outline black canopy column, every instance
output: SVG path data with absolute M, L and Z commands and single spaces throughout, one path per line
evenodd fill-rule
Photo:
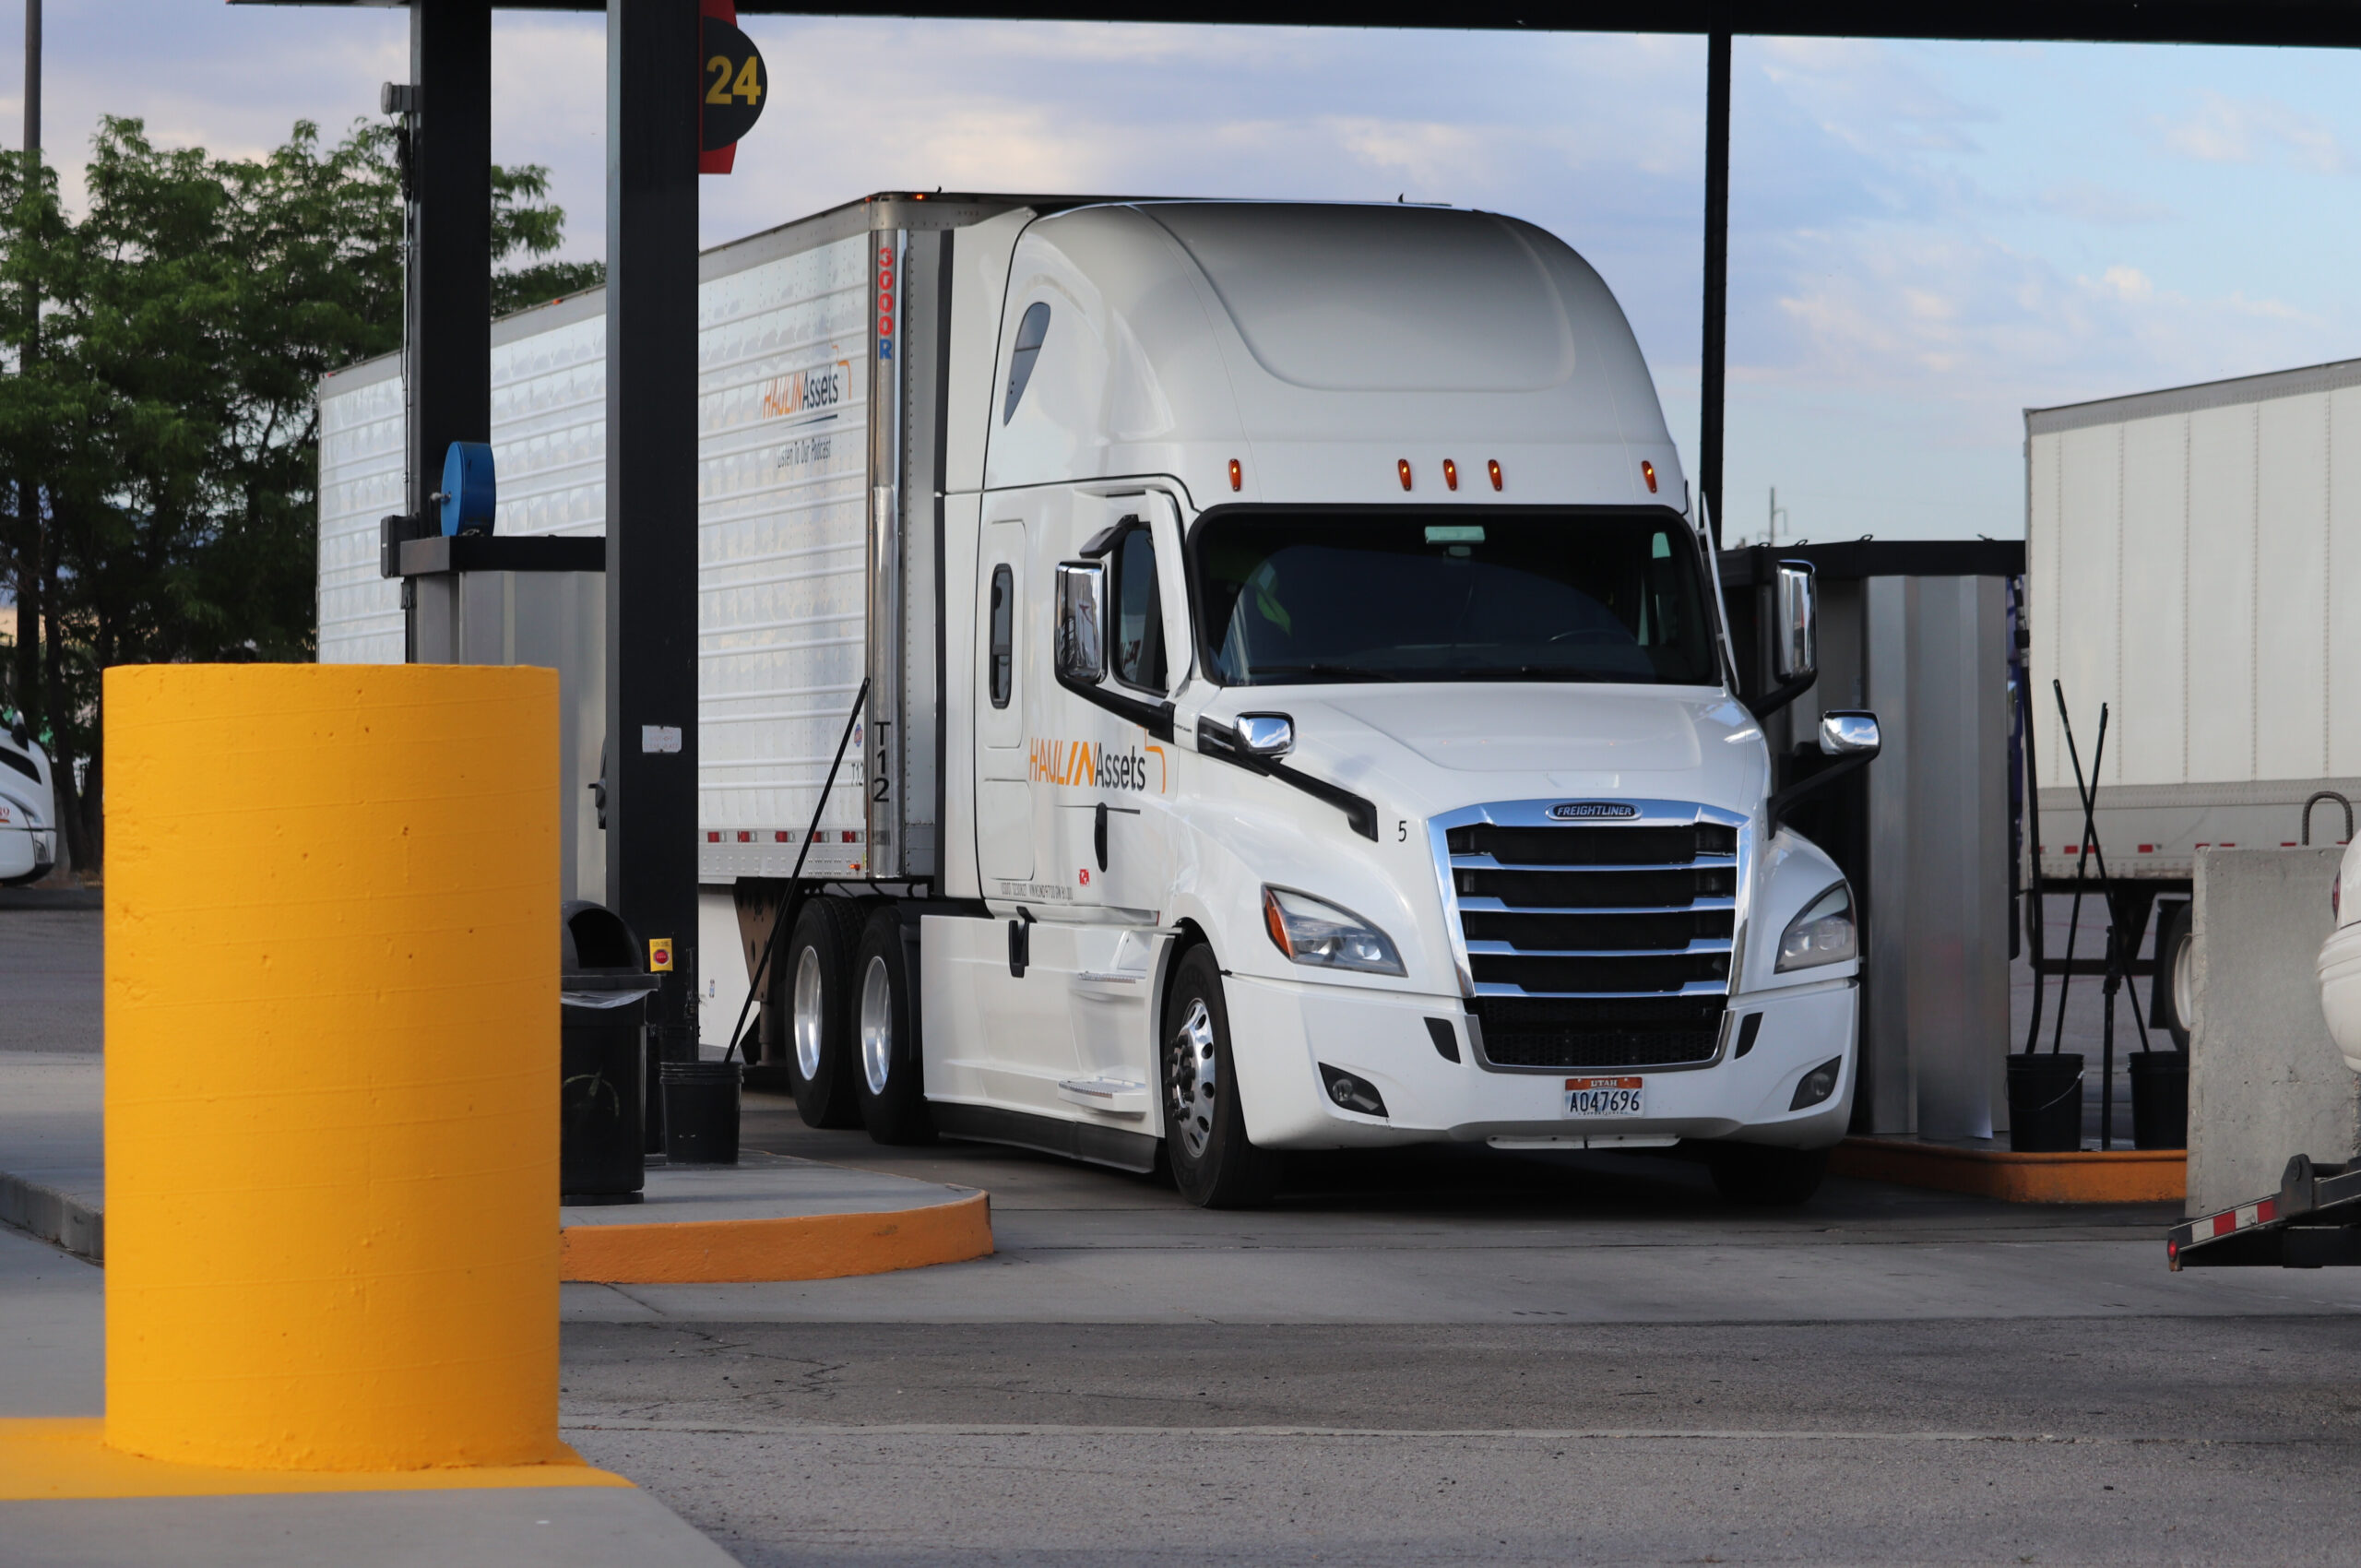
M 1721 547 L 1723 528 L 1722 497 L 1723 480 L 1729 154 L 1731 37 L 1721 11 L 1714 9 L 1708 39 L 1704 243 L 1701 381 L 1700 490 L 1715 550 Z
M 452 441 L 488 441 L 490 418 L 492 6 L 489 0 L 421 0 L 409 6 L 413 106 L 406 117 L 409 147 L 409 251 L 405 274 L 405 371 L 408 402 L 405 512 L 412 536 L 434 530 L 429 497 L 440 488 L 445 453 Z M 413 587 L 406 580 L 403 593 L 410 659 L 418 657 Z
M 644 941 L 670 941 L 673 968 L 654 1000 L 655 1046 L 660 1059 L 685 1060 L 696 1056 L 696 636 L 697 172 L 700 16 L 694 0 L 610 0 L 608 6 L 608 222 L 606 509 L 608 902 Z

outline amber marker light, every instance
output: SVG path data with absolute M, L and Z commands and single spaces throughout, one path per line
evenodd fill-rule
M 1641 464 L 1642 473 L 1649 493 L 1655 493 L 1658 488 L 1656 475 L 1652 461 L 1643 459 Z
M 1442 469 L 1448 490 L 1456 491 L 1458 483 L 1457 470 L 1454 460 L 1446 457 L 1442 464 Z
M 1488 460 L 1489 475 L 1491 486 L 1496 493 L 1502 489 L 1502 469 L 1497 459 Z
M 1296 956 L 1288 936 L 1283 913 L 1275 894 L 1266 887 L 1264 894 L 1264 909 L 1267 933 L 1281 953 L 1293 960 Z
M 1406 492 L 1412 490 L 1412 467 L 1406 458 L 1397 459 L 1397 472 L 1402 489 Z
M 1240 460 L 1234 457 L 1228 461 L 1228 469 L 1229 487 L 1235 493 L 1242 489 L 1242 468 Z

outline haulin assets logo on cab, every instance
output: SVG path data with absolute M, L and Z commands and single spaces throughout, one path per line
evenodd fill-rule
M 1557 803 L 1548 808 L 1547 816 L 1560 821 L 1607 820 L 1628 819 L 1638 816 L 1638 808 L 1631 803 L 1614 802 L 1580 802 Z
M 1151 743 L 1141 749 L 1121 749 L 1086 741 L 1034 740 L 1029 742 L 1028 777 L 1034 781 L 1088 789 L 1166 792 L 1166 770 L 1164 748 Z

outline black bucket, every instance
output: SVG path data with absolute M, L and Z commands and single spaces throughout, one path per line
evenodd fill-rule
M 736 1061 L 665 1061 L 659 1070 L 664 1115 L 665 1152 L 668 1165 L 734 1165 L 738 1162 L 742 1068 Z
M 2187 1147 L 2189 1056 L 2181 1051 L 2150 1051 L 2131 1053 L 2128 1059 L 2130 1079 L 2134 1146 L 2141 1149 L 2181 1149 Z
M 2082 1147 L 2083 1056 L 2078 1053 L 2011 1053 L 2007 1058 L 2007 1085 L 2011 1123 L 2010 1146 L 2012 1152 L 2076 1152 Z

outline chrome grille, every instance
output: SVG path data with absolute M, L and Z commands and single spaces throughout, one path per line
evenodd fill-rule
M 1715 1058 L 1734 956 L 1746 845 L 1742 818 L 1685 802 L 1636 802 L 1629 823 L 1551 821 L 1547 801 L 1482 805 L 1436 818 L 1431 829 L 1485 1065 L 1526 1070 L 1703 1064 Z

